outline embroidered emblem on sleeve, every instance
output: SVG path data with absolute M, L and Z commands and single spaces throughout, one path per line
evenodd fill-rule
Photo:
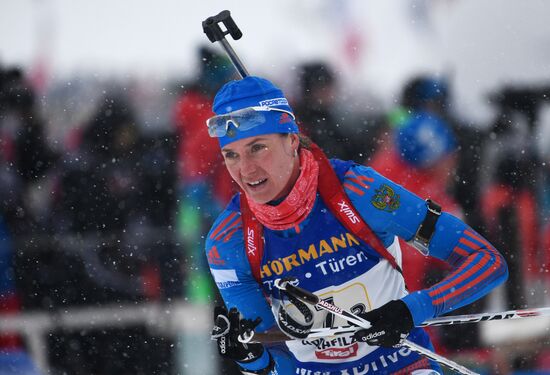
M 388 212 L 392 212 L 398 209 L 400 205 L 400 199 L 399 194 L 396 194 L 394 190 L 389 186 L 383 183 L 379 188 L 375 190 L 375 195 L 372 197 L 371 202 L 375 208 Z

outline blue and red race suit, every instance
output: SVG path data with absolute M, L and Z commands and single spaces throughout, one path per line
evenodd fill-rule
M 330 211 L 319 196 L 310 214 L 298 227 L 277 232 L 264 227 L 265 246 L 260 267 L 261 285 L 255 280 L 245 250 L 245 238 L 237 194 L 215 222 L 207 238 L 206 249 L 212 275 L 228 308 L 235 307 L 248 319 L 263 318 L 257 331 L 266 331 L 277 326 L 269 303 L 281 302 L 279 294 L 273 284 L 276 278 L 295 277 L 300 286 L 341 307 L 358 313 L 375 309 L 394 299 L 402 299 L 410 309 L 415 325 L 473 302 L 507 279 L 507 267 L 501 255 L 489 242 L 460 220 L 444 211 L 438 219 L 429 247 L 429 255 L 446 261 L 453 269 L 442 281 L 427 289 L 408 293 L 401 273 L 376 251 L 349 232 Z M 416 369 L 438 368 L 436 364 L 430 362 L 405 348 L 382 348 L 356 342 L 351 335 L 335 337 L 287 341 L 284 345 L 268 347 L 263 356 L 256 361 L 241 366 L 246 369 L 257 370 L 267 367 L 270 353 L 276 364 L 274 374 L 326 374 L 409 373 Z M 425 201 L 368 167 L 333 159 L 331 163 L 354 207 L 401 266 L 401 253 L 398 237 L 410 242 L 426 215 L 427 209 Z M 323 311 L 314 311 L 314 327 L 338 327 L 348 323 Z M 433 350 L 428 335 L 423 329 L 414 328 L 408 339 Z

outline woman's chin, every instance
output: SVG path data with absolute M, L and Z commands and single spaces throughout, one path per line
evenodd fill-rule
M 276 194 L 274 194 L 268 186 L 265 185 L 255 186 L 256 187 L 247 186 L 245 190 L 247 196 L 251 199 L 256 203 L 260 204 L 264 204 L 274 199 Z
M 276 195 L 277 194 L 270 193 L 266 191 L 253 191 L 247 190 L 247 196 L 252 199 L 255 203 L 261 204 L 265 204 L 275 199 Z
M 255 203 L 260 204 L 265 204 L 271 201 L 270 197 L 266 197 L 265 195 L 261 194 L 247 194 L 249 198 L 251 198 Z

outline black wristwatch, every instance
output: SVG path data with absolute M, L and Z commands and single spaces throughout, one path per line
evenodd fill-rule
M 420 225 L 412 241 L 412 245 L 417 249 L 424 255 L 427 256 L 429 253 L 429 244 L 435 232 L 435 228 L 437 221 L 441 215 L 442 210 L 440 205 L 429 199 L 426 200 L 427 211 L 426 215 L 424 219 Z
M 269 359 L 269 363 L 267 367 L 263 369 L 259 370 L 248 370 L 244 369 L 241 367 L 240 369 L 243 375 L 269 375 L 271 372 L 275 367 L 275 363 L 270 353 L 268 351 Z

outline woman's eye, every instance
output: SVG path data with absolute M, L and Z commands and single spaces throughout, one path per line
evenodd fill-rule
M 224 154 L 224 158 L 227 159 L 233 159 L 237 157 L 237 154 L 233 152 L 227 152 Z
M 252 144 L 251 151 L 253 152 L 257 152 L 266 148 L 267 147 L 263 144 L 254 144 L 253 146 Z

